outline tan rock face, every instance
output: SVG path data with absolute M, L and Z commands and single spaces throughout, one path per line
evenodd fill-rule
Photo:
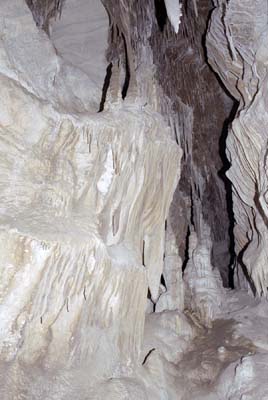
M 0 12 L 7 22 L 0 27 L 5 34 L 1 40 L 0 171 L 1 202 L 0 231 L 0 315 L 0 371 L 4 370 L 12 383 L 12 388 L 4 389 L 5 399 L 17 398 L 15 394 L 29 391 L 28 382 L 33 376 L 36 381 L 49 370 L 87 368 L 91 380 L 108 377 L 121 370 L 131 370 L 140 357 L 148 287 L 153 299 L 157 299 L 163 266 L 165 221 L 179 174 L 181 151 L 170 137 L 169 128 L 161 116 L 150 105 L 144 110 L 134 98 L 124 105 L 120 99 L 107 105 L 107 110 L 97 114 L 95 105 L 101 100 L 94 98 L 96 87 L 79 68 L 65 66 L 44 33 L 38 30 L 27 7 L 22 1 L 4 2 Z M 1 387 L 6 388 L 5 374 L 0 372 Z M 9 29 L 15 19 L 19 34 Z M 37 398 L 45 396 L 44 380 Z M 22 36 L 24 27 L 27 31 L 27 40 Z M 43 76 L 53 76 L 51 83 Z M 47 375 L 48 383 L 53 377 Z M 13 38 L 12 46 L 8 36 Z M 31 57 L 31 67 L 27 64 Z
M 212 15 L 207 40 L 208 55 L 210 63 L 221 78 L 224 84 L 230 92 L 239 102 L 239 108 L 235 119 L 231 125 L 227 141 L 227 153 L 231 166 L 227 174 L 233 185 L 233 201 L 234 205 L 236 250 L 239 264 L 246 270 L 251 284 L 259 295 L 267 295 L 267 214 L 268 210 L 267 205 L 267 131 L 266 127 L 267 115 L 267 51 L 266 40 L 268 31 L 266 15 L 267 11 L 267 4 L 261 1 L 243 3 L 219 1 Z

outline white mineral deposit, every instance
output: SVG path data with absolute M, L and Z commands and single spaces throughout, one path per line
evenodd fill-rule
M 268 3 L 263 0 L 0 0 L 0 400 L 268 400 L 268 43 Z

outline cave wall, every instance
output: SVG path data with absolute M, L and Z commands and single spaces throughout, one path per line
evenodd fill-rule
M 105 390 L 97 385 L 98 380 L 107 380 L 107 393 L 125 390 L 120 380 L 117 384 L 116 378 L 122 375 L 129 377 L 137 364 L 141 365 L 148 287 L 154 302 L 158 297 L 164 255 L 165 221 L 180 172 L 181 149 L 172 138 L 169 127 L 159 112 L 153 95 L 158 89 L 149 66 L 142 71 L 151 78 L 142 85 L 140 74 L 135 75 L 134 60 L 126 49 L 128 39 L 120 37 L 122 53 L 119 63 L 115 63 L 106 97 L 90 76 L 76 66 L 66 62 L 55 49 L 48 34 L 38 26 L 36 17 L 22 0 L 6 0 L 1 3 L 0 13 L 1 49 L 0 53 L 1 89 L 0 134 L 1 236 L 0 273 L 1 277 L 0 296 L 0 397 L 4 400 L 25 398 L 32 399 L 100 398 L 99 391 Z M 145 390 L 130 382 L 129 389 L 142 398 Z M 102 112 L 99 112 L 101 99 L 105 99 Z
M 230 223 L 224 183 L 220 177 L 224 162 L 221 158 L 222 129 L 231 112 L 233 101 L 225 92 L 207 63 L 207 56 L 233 97 L 241 103 L 227 143 L 229 162 L 233 165 L 227 175 L 233 181 L 236 248 L 247 268 L 259 293 L 265 290 L 265 176 L 259 172 L 265 168 L 265 130 L 260 128 L 261 142 L 254 137 L 256 126 L 246 135 L 243 108 L 264 116 L 264 92 L 266 64 L 263 38 L 259 39 L 256 56 L 246 52 L 234 57 L 235 48 L 244 49 L 240 44 L 234 47 L 229 28 L 224 25 L 240 11 L 225 13 L 234 3 L 215 2 L 216 10 L 209 1 L 177 3 L 170 1 L 102 0 L 109 18 L 106 58 L 106 76 L 97 85 L 90 73 L 64 56 L 57 44 L 55 17 L 64 18 L 64 1 L 45 1 L 3 0 L 0 11 L 0 69 L 1 73 L 0 150 L 1 219 L 0 354 L 0 397 L 6 400 L 17 398 L 42 399 L 107 398 L 124 399 L 176 399 L 183 387 L 176 369 L 197 330 L 191 319 L 193 311 L 198 322 L 207 326 L 218 316 L 225 299 L 221 278 L 227 287 L 230 256 Z M 101 57 L 106 46 L 101 35 L 91 36 L 89 27 L 88 40 L 100 40 Z M 256 11 L 259 30 L 264 26 L 261 11 Z M 205 52 L 205 36 L 211 11 L 212 18 Z M 80 22 L 86 11 L 87 2 L 81 1 Z M 254 161 L 245 152 L 246 145 L 255 154 Z M 253 257 L 259 257 L 258 267 L 253 266 Z M 238 28 L 237 43 L 243 42 Z M 68 34 L 71 40 L 72 25 Z
M 223 128 L 230 115 L 234 101 L 227 95 L 207 63 L 204 43 L 208 19 L 213 6 L 211 2 L 199 2 L 197 10 L 193 2 L 182 4 L 177 15 L 181 15 L 178 34 L 170 19 L 169 11 L 164 1 L 150 1 L 145 4 L 139 1 L 115 2 L 107 0 L 103 2 L 110 16 L 111 25 L 110 44 L 107 54 L 108 60 L 112 64 L 111 89 L 117 73 L 118 64 L 128 75 L 127 85 L 129 94 L 138 93 L 140 99 L 144 99 L 143 105 L 150 104 L 162 115 L 170 127 L 170 134 L 183 150 L 181 165 L 181 177 L 174 194 L 166 225 L 166 238 L 164 266 L 160 298 L 153 296 L 156 310 L 173 309 L 183 309 L 185 305 L 182 272 L 187 266 L 189 259 L 189 239 L 192 230 L 196 231 L 200 247 L 204 246 L 204 238 L 207 238 L 208 256 L 207 260 L 208 270 L 219 269 L 225 287 L 230 285 L 229 270 L 231 259 L 232 244 L 230 238 L 232 226 L 230 211 L 230 201 L 227 197 L 226 181 L 223 172 L 226 160 L 223 149 L 225 145 Z M 153 78 L 157 83 L 153 91 L 150 82 Z M 215 286 L 221 286 L 217 276 Z M 208 271 L 207 282 L 212 278 Z
M 61 16 L 63 5 L 65 0 L 25 0 L 32 13 L 34 19 L 38 27 L 42 28 L 45 32 L 49 34 L 50 25 L 51 19 L 56 19 Z
M 240 103 L 235 118 L 230 127 L 227 140 L 227 148 L 226 153 L 231 165 L 226 174 L 232 183 L 233 203 L 235 222 L 234 232 L 237 259 L 236 278 L 236 284 L 242 286 L 250 286 L 252 290 L 260 295 L 267 296 L 267 131 L 266 127 L 267 115 L 267 25 L 267 3 L 263 1 L 245 2 L 230 1 L 214 1 L 215 9 L 212 14 L 206 42 L 209 62 L 233 97 Z M 248 277 L 246 285 L 244 276 Z
M 208 18 L 213 6 L 210 1 L 198 1 L 198 18 L 193 2 L 183 2 L 182 7 L 183 18 L 177 36 L 166 18 L 162 23 L 154 24 L 150 42 L 152 46 L 156 68 L 156 75 L 163 90 L 170 101 L 168 110 L 163 109 L 163 114 L 167 114 L 174 128 L 177 139 L 184 151 L 182 161 L 182 172 L 180 181 L 175 193 L 170 212 L 171 223 L 176 236 L 181 258 L 185 261 L 189 232 L 193 223 L 201 239 L 202 233 L 197 223 L 201 215 L 210 228 L 213 243 L 212 250 L 212 262 L 215 267 L 219 268 L 225 285 L 228 286 L 228 265 L 230 261 L 230 238 L 228 233 L 230 221 L 227 208 L 226 191 L 221 172 L 224 168 L 224 159 L 221 158 L 222 150 L 221 136 L 225 121 L 229 116 L 233 103 L 223 90 L 212 71 L 207 64 L 204 43 Z M 161 1 L 155 1 L 158 8 Z

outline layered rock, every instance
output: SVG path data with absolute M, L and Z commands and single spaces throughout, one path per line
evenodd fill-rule
M 268 29 L 267 24 L 267 4 L 262 1 L 251 2 L 217 1 L 212 15 L 207 38 L 207 45 L 209 62 L 221 78 L 223 83 L 233 97 L 239 101 L 239 107 L 235 118 L 229 130 L 227 141 L 227 153 L 231 166 L 227 173 L 228 178 L 232 181 L 234 215 L 236 224 L 234 229 L 236 252 L 240 271 L 243 270 L 253 290 L 260 295 L 267 295 L 267 285 L 268 281 L 267 268 L 267 174 L 267 131 L 266 127 L 267 119 L 267 47 L 266 42 Z M 237 273 L 241 281 L 241 272 Z

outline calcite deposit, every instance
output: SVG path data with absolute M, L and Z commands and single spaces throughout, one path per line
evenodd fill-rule
M 242 3 L 220 1 L 218 5 L 212 14 L 207 40 L 208 55 L 209 61 L 222 80 L 225 86 L 231 94 L 239 103 L 237 114 L 231 126 L 227 141 L 227 153 L 230 163 L 230 167 L 227 174 L 232 183 L 234 216 L 236 222 L 234 231 L 236 251 L 239 269 L 244 269 L 252 288 L 260 295 L 267 296 L 267 215 L 267 168 L 266 164 L 267 152 L 266 106 L 267 98 L 267 50 L 266 41 L 268 30 L 266 14 L 268 5 L 262 1 L 258 1 Z M 241 278 L 241 270 L 238 274 Z
M 110 376 L 116 368 L 130 368 L 139 358 L 142 340 L 148 285 L 153 299 L 157 298 L 163 265 L 165 220 L 174 189 L 178 179 L 181 153 L 179 147 L 170 139 L 169 130 L 162 117 L 149 106 L 143 110 L 139 104 L 110 103 L 105 112 L 97 114 L 97 106 L 101 96 L 90 76 L 58 55 L 47 35 L 36 27 L 30 11 L 23 1 L 16 1 L 11 8 L 10 2 L 2 3 L 1 84 L 1 307 L 1 361 L 13 364 L 5 370 L 11 377 L 13 385 L 7 398 L 14 398 L 15 393 L 27 390 L 20 375 L 13 376 L 14 365 L 18 363 L 26 373 L 35 363 L 45 369 L 81 366 L 88 367 L 92 376 Z M 3 374 L 1 386 L 6 385 Z
M 268 350 L 267 339 L 267 220 L 268 216 L 266 112 L 267 82 L 267 6 L 264 1 L 206 0 L 181 1 L 174 0 L 2 0 L 0 7 L 0 381 L 0 400 L 225 400 L 264 400 L 268 398 L 267 373 Z

